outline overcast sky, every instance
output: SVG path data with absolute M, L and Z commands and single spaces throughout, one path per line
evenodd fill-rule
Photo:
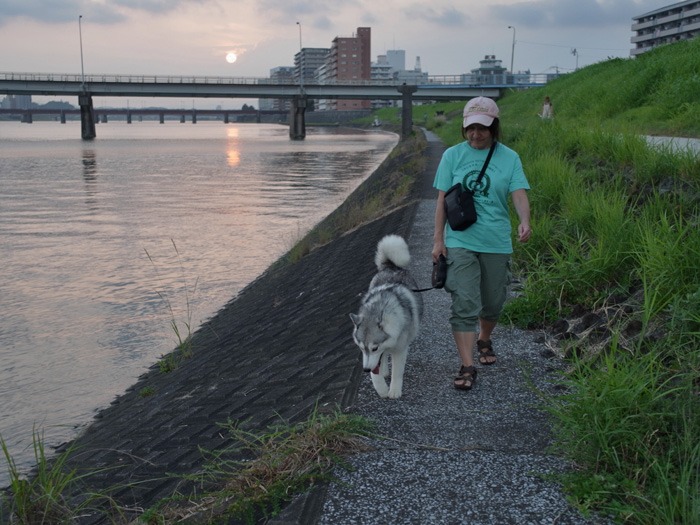
M 303 47 L 329 47 L 336 36 L 353 36 L 358 27 L 372 27 L 372 60 L 391 49 L 405 49 L 407 69 L 412 69 L 419 55 L 423 71 L 431 75 L 464 74 L 477 67 L 485 55 L 495 55 L 510 70 L 513 37 L 515 32 L 514 69 L 540 73 L 573 70 L 578 62 L 579 68 L 612 57 L 629 57 L 632 17 L 674 3 L 661 0 L 420 0 L 0 0 L 0 72 L 80 73 L 80 32 L 81 28 L 85 73 L 146 74 L 196 76 L 267 77 L 271 68 L 292 65 L 301 38 Z M 226 62 L 226 54 L 233 52 L 239 56 L 234 63 Z

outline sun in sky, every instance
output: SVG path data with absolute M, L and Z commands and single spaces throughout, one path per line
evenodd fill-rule
M 228 52 L 225 57 L 227 62 L 231 64 L 237 61 L 237 54 L 234 52 Z

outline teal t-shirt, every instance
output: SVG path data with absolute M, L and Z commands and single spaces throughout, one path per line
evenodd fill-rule
M 463 231 L 453 231 L 447 223 L 445 234 L 445 244 L 447 248 L 463 248 L 482 253 L 512 253 L 511 227 L 509 215 L 508 198 L 513 191 L 521 189 L 530 190 L 518 153 L 498 142 L 485 174 L 477 189 L 474 186 L 488 154 L 488 149 L 479 150 L 472 147 L 465 141 L 447 149 L 444 153 L 438 167 L 433 186 L 438 190 L 447 191 L 458 182 L 462 182 L 465 187 L 473 190 L 478 222 Z

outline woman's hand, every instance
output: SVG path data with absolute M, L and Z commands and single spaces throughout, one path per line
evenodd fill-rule
M 433 263 L 437 263 L 440 255 L 447 256 L 447 250 L 445 246 L 444 241 L 435 241 L 432 252 L 432 259 Z
M 518 238 L 519 242 L 524 243 L 528 241 L 531 235 L 532 231 L 529 225 L 523 224 L 519 224 L 518 229 Z
M 523 243 L 528 241 L 532 232 L 530 225 L 530 208 L 526 190 L 522 189 L 513 191 L 511 195 L 515 208 L 520 220 L 520 223 L 518 227 L 518 238 L 519 242 Z

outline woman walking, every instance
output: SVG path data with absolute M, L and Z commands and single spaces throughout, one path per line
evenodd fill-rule
M 529 202 L 527 194 L 529 186 L 518 154 L 499 142 L 499 108 L 491 98 L 478 97 L 469 101 L 464 108 L 462 134 L 465 141 L 445 150 L 437 171 L 433 186 L 438 190 L 432 258 L 436 263 L 440 255 L 446 256 L 448 269 L 445 288 L 452 296 L 450 322 L 461 365 L 453 385 L 458 390 L 471 390 L 478 374 L 471 355 L 476 342 L 479 360 L 480 365 L 493 365 L 497 359 L 491 336 L 501 314 L 506 298 L 512 249 L 508 196 L 510 195 L 519 219 L 517 234 L 518 242 L 527 242 L 531 235 Z M 454 231 L 447 222 L 445 206 L 445 194 L 455 183 L 461 183 L 465 189 L 473 191 L 478 220 L 475 224 L 462 231 Z M 478 178 L 493 145 L 493 152 L 483 176 Z

